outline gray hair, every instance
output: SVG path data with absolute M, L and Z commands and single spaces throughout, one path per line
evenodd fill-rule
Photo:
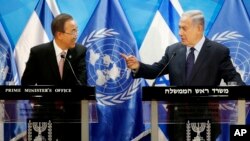
M 192 23 L 194 24 L 198 24 L 202 25 L 203 29 L 204 27 L 205 22 L 203 13 L 199 10 L 189 10 L 191 11 L 187 11 L 182 14 L 182 18 L 184 16 L 190 17 L 192 19 Z

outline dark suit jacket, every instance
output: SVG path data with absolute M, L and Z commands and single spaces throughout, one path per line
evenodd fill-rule
M 22 85 L 36 85 L 34 84 L 41 85 L 78 85 L 77 81 L 73 74 L 68 62 L 65 60 L 63 76 L 63 79 L 60 78 L 59 70 L 55 52 L 52 40 L 51 42 L 36 46 L 36 47 L 31 48 L 30 55 L 29 59 L 26 65 L 26 69 L 25 70 L 21 81 Z M 82 46 L 77 44 L 74 49 L 69 49 L 66 57 L 70 62 L 71 63 L 77 77 L 81 82 L 84 85 L 86 85 L 86 67 L 85 60 L 86 48 Z
M 68 62 L 65 59 L 64 67 L 63 78 L 61 79 L 59 72 L 58 64 L 56 58 L 55 51 L 52 40 L 51 42 L 39 45 L 35 47 L 31 48 L 29 60 L 28 61 L 21 81 L 22 85 L 49 85 L 62 86 L 79 85 L 71 70 Z M 80 115 L 81 112 L 80 101 L 72 101 L 67 100 L 63 101 L 35 101 L 43 106 L 34 107 L 33 112 L 33 118 L 47 118 L 51 119 L 55 121 L 59 120 L 60 122 L 64 121 L 64 124 L 59 123 L 59 124 L 54 123 L 55 131 L 53 131 L 53 140 L 59 139 L 59 141 L 65 141 L 72 140 L 72 136 L 77 139 L 74 140 L 80 140 L 81 134 Z M 74 49 L 69 49 L 66 57 L 70 62 L 74 70 L 77 77 L 82 84 L 82 85 L 86 85 L 86 67 L 85 60 L 86 48 L 82 46 L 77 44 Z M 70 129 L 74 129 L 74 135 L 69 135 Z M 68 124 L 71 120 L 75 122 Z M 61 105 L 64 108 L 60 108 Z
M 140 67 L 137 73 L 133 74 L 135 78 L 142 77 L 148 79 L 154 79 L 161 71 L 168 62 L 173 54 L 177 53 L 176 54 L 162 74 L 169 74 L 170 81 L 170 85 L 175 86 L 218 86 L 223 78 L 225 82 L 236 81 L 240 85 L 245 85 L 240 76 L 236 71 L 230 59 L 229 53 L 230 53 L 229 49 L 218 43 L 206 39 L 203 45 L 195 63 L 191 75 L 191 79 L 188 83 L 185 78 L 186 50 L 187 50 L 186 46 L 182 45 L 181 43 L 177 43 L 170 46 L 166 49 L 165 54 L 160 61 L 153 64 L 154 65 L 148 65 L 140 62 Z M 210 119 L 216 123 L 220 120 L 219 115 L 218 108 L 218 104 L 216 101 L 207 103 L 209 101 L 201 101 L 198 99 L 190 101 L 184 102 L 179 102 L 169 103 L 168 108 L 171 112 L 169 115 L 170 120 L 177 122 L 184 122 L 188 119 Z M 168 127 L 170 137 L 170 141 L 181 141 L 185 140 L 185 131 L 186 133 L 185 125 L 177 124 L 176 126 L 175 124 Z M 213 134 L 212 136 L 212 140 L 215 140 L 220 131 L 219 125 L 212 125 Z
M 223 78 L 225 82 L 236 81 L 240 85 L 245 85 L 240 76 L 236 71 L 230 59 L 229 53 L 230 53 L 229 49 L 218 43 L 206 39 L 199 54 L 194 66 L 193 70 L 191 74 L 191 81 L 186 83 L 185 78 L 185 71 L 186 53 L 187 47 L 181 44 L 182 43 L 177 43 L 170 46 L 166 49 L 165 54 L 160 61 L 152 65 L 148 65 L 140 62 L 140 67 L 138 71 L 134 76 L 135 78 L 142 77 L 148 79 L 154 79 L 160 72 L 167 63 L 172 55 L 176 52 L 176 56 L 172 59 L 170 63 L 162 75 L 169 74 L 170 81 L 170 85 L 177 86 L 218 86 Z

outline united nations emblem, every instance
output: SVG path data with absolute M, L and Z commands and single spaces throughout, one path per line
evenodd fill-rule
M 47 121 L 35 121 L 29 120 L 28 123 L 27 140 L 30 141 L 52 141 L 52 122 L 50 120 L 46 122 Z M 47 133 L 46 131 L 47 129 Z
M 5 47 L 4 48 L 1 44 L 0 47 L 0 73 L 1 71 L 0 76 L 0 84 L 2 85 L 6 85 L 5 82 L 6 79 L 9 72 L 9 68 L 7 64 L 8 60 L 10 60 L 10 56 L 8 52 Z
M 217 42 L 221 43 L 230 49 L 230 54 L 233 63 L 236 68 L 237 72 L 239 72 L 242 77 L 243 81 L 247 83 L 248 85 L 250 82 L 250 62 L 249 58 L 250 54 L 250 44 L 246 42 L 241 41 L 240 38 L 245 37 L 236 31 L 225 31 L 221 33 L 216 33 L 212 38 L 212 40 Z
M 201 121 L 197 122 L 199 121 L 192 121 L 188 120 L 186 124 L 186 141 L 211 141 L 211 122 L 210 124 L 209 120 L 203 122 Z
M 136 55 L 135 50 L 128 44 L 122 40 L 113 36 L 120 34 L 112 29 L 107 29 L 105 28 L 98 31 L 94 31 L 88 36 L 84 38 L 83 45 L 89 48 L 88 49 L 86 56 L 88 76 L 88 81 L 89 85 L 96 87 L 96 96 L 98 104 L 107 105 L 114 105 L 122 103 L 132 98 L 138 88 L 139 83 L 140 85 L 140 80 L 136 80 L 132 79 L 131 72 L 126 66 L 126 61 L 119 55 L 122 53 L 129 55 Z

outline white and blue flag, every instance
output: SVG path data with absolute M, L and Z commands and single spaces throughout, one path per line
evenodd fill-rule
M 28 60 L 31 47 L 33 47 L 42 43 L 44 43 L 48 42 L 53 39 L 50 26 L 53 19 L 56 16 L 60 13 L 58 7 L 56 3 L 56 0 L 39 0 L 35 8 L 20 37 L 15 47 L 15 57 L 17 65 L 20 78 L 22 77 L 24 70 L 26 66 L 26 63 Z
M 88 48 L 86 56 L 87 67 L 88 85 L 96 87 L 97 111 L 97 123 L 91 123 L 90 141 L 127 141 L 131 140 L 144 131 L 144 128 L 142 116 L 141 89 L 141 79 L 133 79 L 131 75 L 131 70 L 126 67 L 126 63 L 120 54 L 123 53 L 127 55 L 133 55 L 138 57 L 138 50 L 135 38 L 134 37 L 122 8 L 118 0 L 100 0 L 96 8 L 79 39 L 79 42 Z
M 152 22 L 147 33 L 139 51 L 141 56 L 142 62 L 149 64 L 159 61 L 164 54 L 165 51 L 168 46 L 179 41 L 178 30 L 178 25 L 180 17 L 183 12 L 183 11 L 180 4 L 178 0 L 162 0 L 158 10 L 157 10 Z M 156 85 L 160 85 L 164 86 L 169 85 L 168 75 L 166 75 L 156 80 Z M 147 80 L 148 85 L 152 85 L 153 81 L 154 80 Z
M 164 54 L 165 51 L 168 46 L 179 41 L 178 29 L 178 25 L 180 17 L 183 12 L 182 8 L 178 0 L 162 0 L 162 1 L 158 8 L 144 40 L 142 44 L 139 52 L 143 63 L 152 64 L 155 62 L 158 62 Z M 166 131 L 167 125 L 166 126 L 167 120 L 167 107 L 166 109 L 167 104 L 164 102 L 159 102 L 158 106 L 159 114 L 159 122 L 162 124 L 159 124 L 158 133 L 158 139 L 162 141 L 167 141 L 168 136 Z M 169 80 L 168 75 L 166 75 L 156 79 L 156 85 L 159 86 L 168 86 L 169 84 Z M 151 86 L 154 80 L 147 80 L 147 84 Z M 144 111 L 149 111 L 151 110 L 146 108 L 149 108 L 144 106 Z M 144 117 L 151 116 L 145 114 L 144 113 Z

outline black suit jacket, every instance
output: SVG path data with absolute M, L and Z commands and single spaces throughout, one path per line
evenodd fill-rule
M 160 61 L 152 65 L 148 65 L 140 62 L 140 67 L 138 71 L 133 77 L 143 77 L 147 79 L 154 79 L 160 72 L 167 63 L 172 55 L 176 52 L 176 54 L 168 66 L 164 71 L 162 75 L 169 74 L 170 81 L 170 85 L 179 86 L 218 86 L 223 78 L 225 82 L 236 81 L 240 85 L 245 85 L 240 76 L 236 71 L 230 59 L 231 59 L 229 55 L 230 52 L 228 48 L 218 43 L 206 39 L 202 47 L 194 66 L 193 70 L 191 74 L 191 81 L 186 83 L 185 78 L 185 71 L 186 53 L 187 47 L 181 44 L 182 43 L 177 43 L 170 46 L 166 49 L 165 54 Z
M 77 81 L 73 74 L 68 62 L 65 59 L 63 76 L 62 80 L 60 75 L 54 47 L 52 40 L 51 42 L 39 45 L 35 47 L 31 48 L 29 60 L 28 61 L 21 81 L 22 85 L 48 85 L 63 86 L 78 85 Z M 55 131 L 53 131 L 53 140 L 66 141 L 71 140 L 74 135 L 75 140 L 81 140 L 81 133 L 80 116 L 81 112 L 80 101 L 73 101 L 68 100 L 62 101 L 38 101 L 34 102 L 43 106 L 35 106 L 33 110 L 33 118 L 48 118 L 56 121 L 59 120 L 60 124 L 54 124 Z M 76 44 L 75 48 L 69 49 L 66 57 L 70 62 L 77 77 L 82 84 L 82 85 L 86 85 L 86 66 L 85 62 L 86 48 L 80 45 Z M 76 130 L 73 135 L 69 135 L 68 132 L 72 129 Z M 69 124 L 67 123 L 72 120 L 76 123 Z M 66 124 L 60 122 L 64 121 Z M 63 108 L 60 107 L 63 106 Z
M 169 74 L 170 81 L 170 85 L 175 86 L 218 86 L 223 78 L 225 82 L 236 81 L 240 85 L 245 85 L 240 76 L 236 71 L 230 59 L 229 53 L 230 53 L 229 49 L 222 45 L 218 43 L 206 39 L 203 45 L 195 63 L 193 69 L 191 73 L 191 79 L 188 83 L 185 78 L 185 73 L 186 55 L 187 47 L 179 43 L 173 44 L 166 49 L 165 54 L 160 61 L 153 64 L 154 65 L 148 65 L 140 62 L 140 67 L 137 73 L 133 74 L 135 78 L 139 77 L 143 77 L 149 79 L 154 79 L 161 71 L 168 62 L 173 54 L 177 53 L 176 54 L 162 74 Z M 171 121 L 177 122 L 186 122 L 187 119 L 204 119 L 212 119 L 213 122 L 216 123 L 220 120 L 219 115 L 218 109 L 218 105 L 217 101 L 209 102 L 205 100 L 193 99 L 192 101 L 182 102 L 176 102 L 168 104 L 168 109 L 172 112 L 168 115 Z M 170 137 L 170 141 L 181 141 L 185 140 L 186 134 L 185 136 L 186 130 L 185 125 L 177 124 L 178 125 L 169 125 L 168 130 Z M 220 131 L 219 125 L 212 125 L 212 140 L 215 140 Z
M 59 70 L 54 47 L 52 40 L 51 42 L 39 45 L 35 47 L 31 48 L 29 60 L 28 61 L 21 81 L 22 85 L 36 85 L 34 84 L 41 85 L 78 85 L 78 83 L 76 79 L 73 74 L 72 70 L 70 68 L 69 63 L 65 60 L 63 76 L 62 80 L 59 73 Z M 68 50 L 66 58 L 70 61 L 77 77 L 83 85 L 86 85 L 86 67 L 85 60 L 86 48 L 80 45 L 76 44 L 75 48 L 71 49 Z

